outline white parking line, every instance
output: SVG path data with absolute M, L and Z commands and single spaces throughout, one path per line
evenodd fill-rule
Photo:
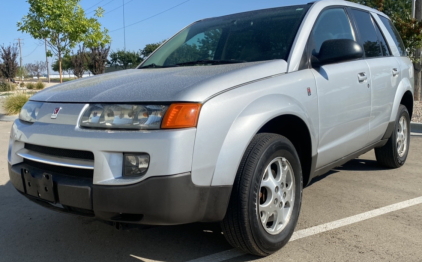
M 324 224 L 309 228 L 297 231 L 293 235 L 290 241 L 294 241 L 300 239 L 328 231 L 342 227 L 356 223 L 399 210 L 420 204 L 422 204 L 422 197 L 418 197 L 413 199 L 377 209 L 342 219 Z M 231 249 L 229 250 L 207 256 L 192 260 L 187 262 L 219 262 L 244 255 L 246 254 L 235 249 Z

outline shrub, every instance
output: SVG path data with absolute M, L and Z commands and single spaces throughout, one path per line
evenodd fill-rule
M 24 94 L 16 94 L 10 96 L 5 99 L 4 107 L 6 111 L 7 114 L 18 114 L 26 102 L 27 102 L 29 98 L 30 97 Z
M 25 87 L 25 83 L 23 82 L 21 82 L 20 85 L 21 88 Z
M 30 90 L 35 89 L 35 84 L 30 82 L 31 83 L 27 83 L 26 86 L 26 88 Z
M 35 89 L 40 90 L 44 89 L 45 85 L 43 82 L 39 81 L 35 84 Z
M 1 81 L 0 84 L 0 92 L 13 91 L 15 90 L 15 85 L 9 82 L 3 81 Z

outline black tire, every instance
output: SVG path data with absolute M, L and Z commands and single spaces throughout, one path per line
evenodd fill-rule
M 298 220 L 301 206 L 303 184 L 302 171 L 298 155 L 292 143 L 285 137 L 275 134 L 262 133 L 255 136 L 248 147 L 243 157 L 238 170 L 234 184 L 228 209 L 225 217 L 221 224 L 226 239 L 233 247 L 238 248 L 245 252 L 259 256 L 267 256 L 277 251 L 287 244 L 293 233 Z M 261 182 L 266 168 L 273 159 L 278 157 L 282 157 L 288 160 L 294 173 L 295 185 L 295 196 L 294 203 L 290 219 L 282 231 L 276 235 L 272 235 L 266 232 L 260 220 L 257 204 L 259 196 Z
M 395 128 L 391 136 L 388 141 L 384 146 L 379 148 L 375 148 L 375 152 L 376 158 L 378 163 L 383 166 L 389 168 L 398 168 L 404 165 L 406 161 L 408 155 L 410 143 L 410 117 L 409 113 L 407 109 L 404 105 L 400 105 L 396 119 L 395 124 Z M 400 156 L 398 152 L 397 141 L 397 132 L 399 128 L 399 121 L 403 115 L 404 116 L 407 124 L 407 144 L 406 151 L 403 156 Z

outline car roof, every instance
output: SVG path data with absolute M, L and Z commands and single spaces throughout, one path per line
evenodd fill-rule
M 363 5 L 347 1 L 343 0 L 318 0 L 311 2 L 308 4 L 317 5 L 322 5 L 323 7 L 336 6 L 343 6 L 352 7 L 364 10 L 381 15 L 387 18 L 389 18 L 386 14 L 373 8 Z

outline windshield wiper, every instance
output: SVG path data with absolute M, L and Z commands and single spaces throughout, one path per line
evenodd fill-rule
M 244 63 L 248 61 L 240 60 L 212 60 L 206 59 L 204 60 L 191 61 L 187 62 L 175 64 L 178 66 L 198 65 L 201 64 L 201 65 L 210 64 L 214 65 L 225 64 Z
M 157 65 L 154 63 L 144 66 L 138 68 L 140 69 L 151 68 L 162 68 L 173 67 L 177 67 L 178 65 L 162 66 Z

